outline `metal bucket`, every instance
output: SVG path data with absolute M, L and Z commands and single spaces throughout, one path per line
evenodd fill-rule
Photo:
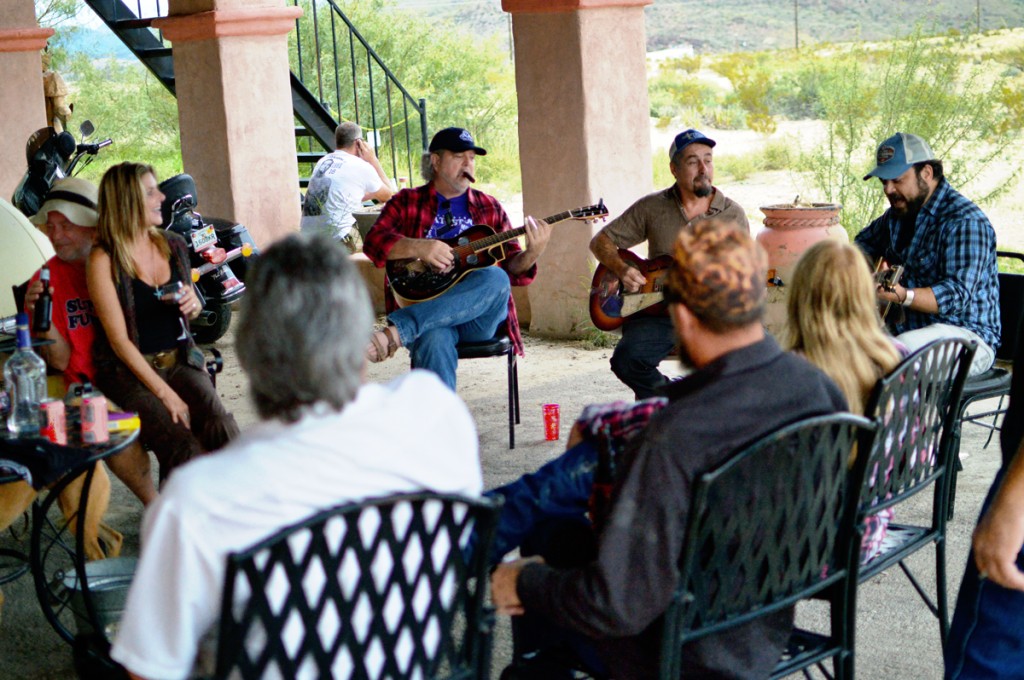
M 111 641 L 114 637 L 123 611 L 125 607 L 127 595 L 138 561 L 136 557 L 119 557 L 89 562 L 85 568 L 90 598 L 103 634 Z M 78 586 L 77 573 L 70 573 L 64 577 L 63 585 L 69 592 L 70 608 L 75 615 L 75 626 L 78 633 L 83 635 L 96 632 L 89 620 L 82 590 Z

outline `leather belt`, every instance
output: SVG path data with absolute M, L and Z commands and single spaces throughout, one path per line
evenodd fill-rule
M 173 350 L 163 351 L 151 354 L 143 355 L 147 362 L 156 369 L 166 370 L 174 366 L 177 363 L 178 349 Z

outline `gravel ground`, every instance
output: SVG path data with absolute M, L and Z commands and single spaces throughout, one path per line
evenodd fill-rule
M 629 398 L 629 394 L 607 369 L 611 349 L 587 349 L 580 345 L 527 337 L 527 354 L 520 364 L 522 423 L 517 429 L 517 448 L 508 450 L 505 361 L 497 359 L 464 361 L 459 370 L 459 393 L 469 406 L 478 424 L 482 463 L 487 487 L 504 483 L 556 456 L 563 447 L 568 424 L 586 403 Z M 860 587 L 857 639 L 857 668 L 859 677 L 869 680 L 894 678 L 940 678 L 941 662 L 936 623 L 903 576 L 895 569 Z M 73 678 L 70 650 L 44 621 L 28 577 L 3 587 L 7 599 L 0 622 L 0 677 L 16 679 Z M 977 510 L 998 466 L 998 445 L 982 450 L 984 438 L 978 428 L 968 428 L 962 449 L 969 454 L 959 481 L 957 514 L 949 529 L 947 556 L 949 593 L 956 595 Z M 140 505 L 116 479 L 107 522 L 125 534 L 124 555 L 137 555 Z M 256 421 L 245 395 L 246 385 L 228 342 L 222 342 L 226 367 L 218 382 L 219 391 L 244 428 Z M 561 404 L 563 442 L 546 442 L 543 437 L 541 405 L 550 401 Z M 395 359 L 369 368 L 369 380 L 385 380 L 408 369 L 408 355 L 402 349 Z M 507 662 L 511 643 L 507 621 L 499 621 L 494 648 L 494 677 Z M 921 569 L 923 581 L 933 587 L 934 561 L 927 549 L 910 560 Z M 897 510 L 902 519 L 926 521 L 928 510 L 924 502 Z M 800 605 L 800 623 L 824 623 L 826 615 L 811 605 Z M 6 532 L 0 539 L 0 547 L 11 547 L 16 541 Z

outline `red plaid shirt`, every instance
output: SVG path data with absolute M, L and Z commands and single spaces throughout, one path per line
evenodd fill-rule
M 377 267 L 385 266 L 388 253 L 401 238 L 423 238 L 429 229 L 437 213 L 438 199 L 432 183 L 417 188 L 401 190 L 387 202 L 374 225 L 365 238 L 363 251 Z M 468 211 L 475 225 L 486 225 L 500 232 L 513 229 L 508 217 L 496 198 L 471 188 L 468 191 Z M 517 239 L 504 243 L 506 258 L 499 264 L 509 275 L 512 286 L 525 286 L 532 282 L 537 272 L 536 264 L 525 273 L 516 275 L 508 271 L 507 264 L 521 249 Z M 518 355 L 523 355 L 523 346 L 514 301 L 510 294 L 508 302 L 507 331 Z M 397 308 L 390 286 L 386 285 L 385 294 L 386 310 L 389 314 Z

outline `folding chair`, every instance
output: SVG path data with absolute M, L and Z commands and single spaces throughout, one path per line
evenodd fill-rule
M 515 449 L 515 425 L 520 423 L 520 408 L 517 358 L 514 346 L 507 334 L 503 323 L 493 339 L 477 342 L 459 342 L 456 347 L 459 360 L 503 356 L 507 356 L 508 411 L 509 433 L 509 449 Z
M 486 557 L 500 509 L 490 501 L 426 493 L 394 496 L 345 505 L 318 514 L 228 558 L 219 632 L 216 678 L 261 678 L 271 670 L 282 677 L 357 678 L 488 678 L 493 611 L 484 607 L 487 579 Z M 469 558 L 463 553 L 470 535 L 476 531 L 480 548 Z

